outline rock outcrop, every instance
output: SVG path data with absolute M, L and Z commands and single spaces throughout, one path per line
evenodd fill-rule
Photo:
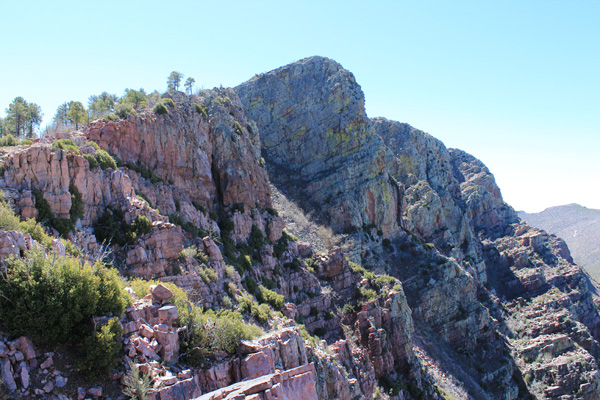
M 277 173 L 283 176 L 274 182 L 285 181 L 296 197 L 321 214 L 335 229 L 342 230 L 374 224 L 380 227 L 386 237 L 391 235 L 398 229 L 397 218 L 398 188 L 391 182 L 386 170 L 386 156 L 380 138 L 373 134 L 364 107 L 364 96 L 353 75 L 333 60 L 320 57 L 312 57 L 258 76 L 235 88 L 243 104 L 247 117 L 255 121 L 261 133 L 262 148 L 268 163 L 277 167 Z
M 69 238 L 84 257 L 95 260 L 111 254 L 115 266 L 128 275 L 163 281 L 151 286 L 148 295 L 139 300 L 130 288 L 132 303 L 122 318 L 123 368 L 109 373 L 115 384 L 133 364 L 155 384 L 148 397 L 155 400 L 187 399 L 360 399 L 377 398 L 412 399 L 600 399 L 600 313 L 597 284 L 575 265 L 564 241 L 521 223 L 513 209 L 504 202 L 492 174 L 481 161 L 407 124 L 366 116 L 363 94 L 353 75 L 332 59 L 311 57 L 258 76 L 233 89 L 213 89 L 189 97 L 179 92 L 164 95 L 175 101 L 162 116 L 146 109 L 124 119 L 95 121 L 85 131 L 61 135 L 74 141 L 51 144 L 57 138 L 46 138 L 31 145 L 1 150 L 0 188 L 23 219 L 39 217 L 70 224 L 65 238 L 45 239 L 45 254 L 63 258 L 73 251 Z M 57 371 L 55 354 L 42 354 L 26 337 L 0 337 L 0 375 L 8 391 L 21 397 L 65 400 L 71 374 Z M 239 348 L 188 349 L 184 337 L 200 326 L 184 320 L 167 282 L 185 289 L 195 305 L 213 309 L 207 314 L 258 324 L 264 334 L 256 340 L 235 340 Z M 25 258 L 30 250 L 41 247 L 29 233 L 0 229 L 0 262 L 8 257 Z M 99 243 L 103 215 L 118 217 L 114 231 L 145 223 L 130 240 L 114 243 Z M 273 204 L 288 204 L 298 203 L 281 212 L 298 214 L 300 241 L 284 231 L 285 223 Z M 108 398 L 106 388 L 95 385 L 77 390 L 77 398 Z M 271 201 L 270 183 L 276 186 L 281 202 Z M 322 228 L 317 244 L 306 230 Z M 109 319 L 99 315 L 89 322 L 99 327 Z M 209 333 L 216 325 L 209 318 L 201 327 Z M 199 349 L 202 355 L 197 361 L 187 357 Z M 97 161 L 109 161 L 111 152 L 119 165 Z M 12 218 L 8 230 L 20 224 Z
M 193 201 L 208 210 L 213 210 L 213 202 L 217 199 L 225 206 L 241 203 L 251 208 L 258 204 L 262 207 L 269 207 L 270 201 L 267 173 L 259 164 L 253 143 L 257 134 L 246 119 L 236 95 L 232 90 L 209 91 L 205 97 L 197 99 L 199 107 L 206 107 L 206 117 L 190 102 L 177 102 L 176 109 L 165 115 L 146 113 L 136 117 L 130 116 L 127 120 L 111 121 L 102 120 L 90 125 L 85 137 L 113 153 L 125 163 L 141 166 L 154 172 L 157 177 L 172 187 L 173 196 L 165 196 L 160 193 L 149 193 L 154 204 L 166 215 L 174 213 L 176 209 L 175 201 L 191 203 Z

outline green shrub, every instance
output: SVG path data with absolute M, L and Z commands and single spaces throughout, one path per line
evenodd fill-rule
M 122 246 L 134 244 L 138 237 L 151 232 L 152 224 L 150 220 L 144 216 L 137 216 L 130 226 L 125 222 L 123 212 L 111 206 L 109 206 L 93 225 L 97 240 L 101 243 L 103 242 L 115 244 Z
M 196 112 L 200 114 L 207 120 L 209 119 L 207 109 L 208 108 L 200 106 L 198 103 L 194 103 L 193 105 Z
M 252 278 L 253 277 L 247 276 L 242 283 L 243 283 L 243 286 L 247 289 L 249 293 L 253 294 L 256 296 L 258 293 L 258 283 Z
M 103 242 L 124 245 L 127 243 L 125 236 L 125 232 L 129 231 L 130 229 L 125 222 L 122 211 L 111 206 L 109 206 L 93 225 L 94 231 L 99 243 Z
M 206 214 L 206 209 L 199 203 L 195 201 L 191 201 L 192 205 L 199 211 L 204 214 Z
M 58 231 L 60 235 L 64 237 L 67 236 L 69 232 L 75 230 L 75 227 L 73 223 L 70 218 L 55 218 L 52 222 L 52 227 Z
M 366 289 L 361 287 L 359 290 L 360 296 L 363 297 L 367 298 L 368 301 L 373 300 L 377 298 L 377 293 L 372 289 Z
M 19 230 L 20 224 L 19 216 L 18 218 L 11 209 L 4 205 L 0 205 L 0 230 L 8 231 L 11 230 Z
M 224 285 L 224 289 L 227 294 L 232 297 L 234 297 L 237 292 L 237 288 L 233 282 L 226 282 Z
M 176 106 L 175 102 L 170 98 L 164 98 L 159 101 L 163 103 L 166 105 L 171 108 L 175 108 Z
M 0 318 L 6 327 L 12 334 L 33 336 L 44 342 L 55 343 L 81 343 L 90 331 L 90 321 L 93 316 L 112 314 L 121 315 L 128 304 L 130 298 L 123 288 L 118 273 L 97 263 L 92 266 L 74 258 L 65 258 L 47 259 L 42 252 L 31 251 L 26 259 L 17 259 L 10 257 L 6 260 L 5 279 L 0 280 L 0 292 L 4 294 L 0 298 Z
M 233 307 L 233 303 L 230 297 L 226 296 L 223 296 L 221 300 L 222 305 L 226 308 L 230 309 Z
M 83 157 L 87 160 L 89 164 L 89 168 L 92 169 L 98 167 L 98 163 L 96 159 L 96 156 L 91 154 L 84 154 Z
M 242 137 L 243 134 L 243 129 L 241 125 L 238 121 L 235 121 L 233 126 L 235 133 Z
M 195 306 L 191 323 L 189 327 L 189 340 L 182 342 L 182 350 L 187 353 L 185 357 L 188 364 L 192 366 L 199 366 L 207 359 L 212 358 L 217 351 L 224 351 L 230 354 L 234 354 L 241 340 L 245 340 L 252 339 L 261 334 L 262 331 L 257 326 L 245 324 L 240 313 L 229 310 L 220 310 L 217 312 L 210 310 L 203 311 Z
M 37 220 L 42 223 L 46 223 L 58 231 L 60 235 L 65 236 L 71 231 L 75 229 L 75 227 L 71 219 L 66 219 L 56 218 L 50 207 L 48 203 L 44 198 L 41 191 L 38 189 L 34 189 L 33 192 L 36 202 L 36 208 L 38 212 Z
M 101 150 L 97 150 L 97 152 L 95 156 L 97 163 L 103 171 L 109 168 L 117 170 L 117 164 L 115 160 L 109 153 L 104 150 L 100 149 Z
M 355 273 L 363 275 L 367 272 L 365 268 L 355 262 L 349 261 L 349 265 L 350 269 L 353 273 Z
M 247 271 L 251 270 L 252 266 L 252 260 L 250 256 L 246 255 L 241 255 L 238 260 L 239 261 L 239 265 L 245 270 Z
M 277 210 L 273 208 L 269 207 L 266 208 L 267 213 L 268 213 L 273 216 L 277 216 L 279 215 Z
M 150 208 L 154 208 L 153 204 L 152 203 L 147 196 L 140 192 L 138 193 L 136 193 L 136 197 L 141 200 L 146 202 Z
M 275 310 L 281 310 L 284 303 L 284 296 L 266 288 L 264 285 L 258 285 L 258 291 L 256 295 L 257 299 L 261 302 L 270 304 Z
M 68 152 L 72 151 L 79 155 L 80 153 L 78 146 L 70 139 L 59 139 L 53 143 L 51 147 L 61 149 Z
M 149 233 L 152 231 L 152 223 L 147 217 L 143 216 L 137 216 L 135 220 L 133 222 L 131 226 L 131 229 L 136 233 L 138 237 Z
M 335 315 L 332 311 L 330 311 L 326 313 L 324 319 L 327 321 L 333 319 Z
M 95 142 L 93 141 L 90 141 L 86 142 L 86 145 L 88 145 L 92 147 L 97 151 L 101 150 L 100 146 Z
M 18 229 L 24 233 L 29 233 L 33 239 L 47 248 L 52 248 L 52 238 L 47 234 L 42 226 L 33 219 L 29 219 L 19 223 Z M 73 243 L 69 241 L 65 241 L 71 244 Z
M 22 140 L 20 143 L 20 145 L 32 145 L 33 143 L 33 141 L 31 140 Z
M 213 268 L 202 266 L 198 268 L 198 272 L 203 281 L 207 284 L 218 280 L 218 276 L 216 272 Z
M 245 211 L 245 207 L 243 203 L 235 203 L 231 205 L 231 211 L 233 214 L 236 210 L 237 211 L 243 214 Z
M 38 216 L 37 217 L 38 221 L 42 222 L 46 221 L 50 221 L 54 219 L 54 214 L 51 209 L 48 203 L 43 196 L 41 191 L 38 189 L 34 189 L 33 192 L 36 202 L 35 206 L 38 212 Z
M 0 147 L 13 146 L 15 146 L 19 144 L 19 142 L 12 134 L 8 134 L 0 138 Z
M 155 114 L 160 115 L 164 115 L 169 113 L 169 111 L 166 105 L 162 102 L 159 102 L 155 104 L 152 110 Z
M 123 390 L 123 394 L 134 400 L 147 400 L 152 389 L 151 380 L 147 374 L 142 373 L 134 362 L 128 361 L 129 370 L 123 379 L 125 388 Z
M 71 221 L 74 223 L 79 219 L 83 217 L 84 213 L 84 207 L 81 194 L 75 185 L 71 183 L 69 187 L 69 191 L 71 194 L 71 208 L 69 212 Z
M 232 219 L 225 217 L 221 218 L 220 217 L 218 224 L 222 234 L 229 233 L 234 230 L 234 223 Z
M 379 276 L 375 279 L 374 279 L 372 283 L 375 287 L 379 289 L 387 285 L 391 285 L 396 283 L 396 279 L 393 277 L 385 274 Z
M 350 314 L 355 312 L 356 310 L 355 305 L 354 305 L 350 303 L 346 303 L 343 307 L 342 309 L 342 313 L 345 314 Z
M 133 106 L 129 103 L 122 103 L 115 106 L 115 113 L 118 117 L 122 119 L 126 119 L 129 115 L 137 116 L 137 113 Z
M 257 226 L 253 224 L 251 230 L 248 242 L 248 245 L 252 248 L 256 250 L 260 250 L 265 243 L 266 241 L 263 233 Z
M 84 345 L 85 356 L 79 363 L 79 369 L 89 378 L 96 378 L 112 369 L 119 363 L 120 359 L 117 353 L 123 347 L 120 338 L 123 332 L 118 318 L 111 318 L 108 323 L 102 326 L 95 334 L 86 338 Z
M 60 240 L 63 244 L 65 246 L 65 250 L 67 254 L 69 254 L 74 257 L 78 257 L 81 255 L 79 250 L 75 244 L 69 240 L 62 238 Z

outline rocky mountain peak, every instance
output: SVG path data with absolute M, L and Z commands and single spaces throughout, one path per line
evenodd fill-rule
M 114 289 L 122 292 L 130 307 L 84 317 L 98 327 L 116 315 L 111 325 L 122 328 L 115 341 L 120 371 L 111 371 L 112 386 L 121 387 L 118 379 L 138 367 L 152 382 L 151 399 L 348 399 L 387 398 L 396 399 L 600 399 L 600 324 L 598 287 L 573 261 L 565 242 L 519 221 L 513 209 L 504 202 L 491 172 L 480 160 L 460 150 L 447 148 L 441 141 L 407 123 L 366 117 L 363 92 L 352 74 L 335 61 L 322 57 L 310 57 L 255 77 L 235 88 L 206 90 L 191 96 L 178 92 L 163 95 L 162 107 L 138 110 L 138 114 L 95 121 L 80 131 L 0 149 L 0 187 L 7 197 L 0 202 L 0 260 L 2 264 L 0 312 L 19 311 L 13 289 L 32 287 L 28 257 L 34 254 L 49 277 L 56 272 L 55 262 L 78 271 L 87 261 L 108 260 L 114 265 Z M 47 399 L 74 397 L 108 398 L 99 388 L 75 388 L 76 372 L 66 380 L 45 355 L 37 372 L 39 356 L 22 331 L 0 335 L 0 376 L 10 392 Z M 131 280 L 127 289 L 118 274 L 157 281 Z M 11 328 L 18 317 L 0 319 L 0 328 Z M 300 240 L 289 233 L 295 223 L 303 228 Z M 23 316 L 48 317 L 31 308 Z M 5 286 L 13 277 L 26 284 Z
M 386 161 L 381 140 L 373 131 L 365 112 L 363 92 L 351 73 L 332 60 L 321 57 L 310 57 L 258 76 L 234 88 L 243 104 L 248 117 L 256 122 L 260 130 L 263 152 L 267 160 L 281 177 L 280 181 L 298 183 L 290 186 L 303 189 L 296 191 L 290 189 L 294 197 L 311 209 L 317 211 L 327 222 L 340 231 L 373 224 L 381 228 L 387 237 L 397 230 L 397 207 L 381 207 L 383 203 L 398 204 L 398 189 L 390 180 L 385 168 Z

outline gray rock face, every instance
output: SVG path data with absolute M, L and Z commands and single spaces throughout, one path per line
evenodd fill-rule
M 391 236 L 397 229 L 397 208 L 398 194 L 397 187 L 390 181 L 386 167 L 386 154 L 380 138 L 374 135 L 364 109 L 364 96 L 353 75 L 336 62 L 322 57 L 311 57 L 280 68 L 252 79 L 235 88 L 243 104 L 248 118 L 256 121 L 261 133 L 261 141 L 266 158 L 286 180 L 293 181 L 297 191 L 295 195 L 319 212 L 338 230 L 372 224 L 381 227 L 385 236 Z
M 464 242 L 473 243 L 473 235 L 462 207 L 462 196 L 459 183 L 453 173 L 452 159 L 449 152 L 442 142 L 425 133 L 409 125 L 381 118 L 372 119 L 375 132 L 382 138 L 388 152 L 390 174 L 405 186 L 402 204 L 402 226 L 435 243 L 439 248 L 457 249 Z M 462 260 L 462 252 L 458 250 L 451 254 Z M 467 253 L 474 257 L 473 249 L 462 249 Z
M 499 232 L 503 233 L 507 225 L 517 222 L 518 218 L 513 208 L 506 204 L 502 198 L 500 190 L 496 184 L 493 176 L 482 162 L 466 152 L 456 149 L 449 149 L 452 160 L 452 164 L 455 170 L 455 174 L 460 183 L 461 194 L 466 204 L 467 217 L 472 221 L 471 225 L 477 230 L 485 230 L 489 233 Z
M 497 230 L 501 232 L 511 223 L 516 221 L 516 215 L 513 209 L 504 203 L 493 176 L 481 161 L 462 151 L 453 149 L 447 149 L 441 141 L 407 124 L 388 120 L 384 118 L 376 118 L 372 120 L 373 131 L 381 137 L 386 147 L 389 173 L 399 182 L 403 188 L 401 207 L 401 226 L 433 243 L 446 254 L 460 261 L 468 260 L 474 268 L 469 271 L 483 281 L 486 280 L 484 263 L 478 250 L 475 232 Z
M 600 242 L 598 239 L 600 236 L 600 210 L 587 208 L 576 204 L 566 205 L 548 208 L 540 213 L 527 213 L 520 211 L 518 216 L 532 226 L 539 228 L 556 235 L 566 241 L 576 263 L 583 266 L 597 281 L 600 281 Z

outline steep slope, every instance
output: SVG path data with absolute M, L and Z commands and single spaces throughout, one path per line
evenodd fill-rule
M 538 213 L 533 213 L 519 212 L 519 217 L 532 226 L 539 228 L 556 235 L 566 241 L 572 253 L 574 259 L 577 264 L 584 266 L 587 270 L 596 280 L 600 280 L 600 210 L 591 209 L 575 204 L 571 204 L 562 206 L 552 207 Z
M 379 137 L 373 134 L 364 107 L 364 96 L 351 73 L 332 60 L 315 56 L 261 75 L 235 88 L 243 104 L 248 117 L 256 122 L 261 132 L 262 147 L 266 160 L 277 167 L 279 177 L 270 176 L 276 185 L 286 184 L 292 196 L 315 211 L 336 230 L 350 230 L 373 224 L 381 228 L 385 237 L 393 235 L 398 230 L 397 217 L 398 189 L 390 179 L 385 168 L 386 156 Z
M 134 281 L 126 292 L 131 304 L 119 321 L 123 331 L 118 338 L 121 366 L 109 375 L 114 379 L 134 368 L 131 360 L 155 383 L 150 395 L 157 400 L 201 398 L 206 399 L 448 399 L 600 399 L 600 324 L 598 288 L 572 260 L 565 242 L 518 221 L 515 211 L 504 202 L 492 174 L 481 161 L 407 124 L 365 116 L 364 95 L 351 73 L 334 61 L 321 57 L 311 57 L 256 77 L 233 89 L 213 89 L 190 97 L 180 93 L 164 94 L 174 101 L 161 116 L 147 109 L 125 119 L 97 121 L 81 132 L 65 134 L 65 139 L 46 138 L 31 145 L 1 149 L 0 183 L 15 211 L 24 218 L 37 217 L 50 233 L 71 239 L 70 243 L 42 235 L 43 227 L 16 219 L 7 203 L 1 202 L 0 256 L 3 278 L 16 262 L 27 278 L 30 252 L 37 249 L 52 275 L 57 257 L 67 257 L 65 246 L 82 257 L 72 265 L 107 258 L 123 275 L 159 279 L 155 282 Z M 38 379 L 32 385 L 28 376 L 44 376 L 61 385 L 65 383 L 60 372 L 37 368 L 37 355 L 26 338 L 0 338 L 0 372 L 11 393 L 42 398 L 98 396 L 99 389 L 68 387 L 59 392 Z M 282 215 L 306 241 L 300 241 L 284 231 Z M 112 315 L 93 317 L 93 327 L 101 327 Z M 331 245 L 340 237 L 348 252 Z M 13 230 L 24 226 L 37 236 Z
M 575 359 L 596 357 L 598 312 L 593 299 L 596 288 L 586 280 L 584 273 L 574 265 L 564 243 L 544 240 L 543 232 L 520 237 L 531 228 L 518 225 L 517 213 L 504 202 L 492 175 L 482 162 L 461 150 L 448 149 L 438 140 L 408 125 L 380 118 L 366 120 L 361 89 L 350 74 L 334 61 L 319 57 L 311 57 L 256 77 L 235 88 L 248 115 L 256 121 L 262 135 L 263 151 L 268 161 L 271 180 L 301 206 L 307 215 L 322 213 L 323 204 L 310 182 L 322 180 L 324 170 L 331 185 L 328 194 L 335 195 L 336 183 L 348 176 L 344 172 L 349 165 L 363 171 L 376 171 L 397 190 L 397 200 L 371 201 L 369 193 L 357 193 L 362 199 L 358 204 L 339 191 L 334 210 L 343 209 L 354 215 L 362 215 L 365 201 L 373 206 L 368 209 L 375 215 L 384 215 L 390 207 L 395 209 L 399 230 L 383 229 L 381 219 L 363 219 L 363 226 L 338 224 L 336 218 L 329 218 L 332 229 L 350 234 L 360 248 L 360 262 L 401 279 L 415 330 L 410 336 L 413 343 L 439 343 L 435 349 L 426 345 L 412 361 L 412 371 L 426 365 L 433 359 L 446 369 L 445 373 L 465 385 L 466 392 L 474 398 L 551 398 L 578 391 L 591 398 L 598 397 L 595 369 L 556 384 L 560 389 L 545 390 L 554 384 L 548 374 L 558 364 L 551 362 L 541 365 L 535 377 L 526 367 L 527 351 L 512 341 L 544 341 L 537 330 L 517 334 L 506 325 L 508 321 L 532 317 L 523 307 L 509 307 L 516 297 L 527 307 L 553 307 L 553 297 L 547 294 L 560 292 L 570 299 L 557 314 L 546 312 L 546 318 L 563 321 L 558 315 L 563 312 L 590 344 L 563 364 L 570 370 L 581 368 Z M 359 120 L 362 134 L 348 136 L 358 152 L 348 152 L 343 140 L 331 142 L 326 134 L 333 124 Z M 568 328 L 558 331 L 572 343 L 581 343 L 580 334 Z M 345 108 L 334 93 L 353 93 Z M 438 388 L 457 394 L 461 392 L 438 381 Z M 547 353 L 550 361 L 564 353 L 563 349 Z M 388 374 L 389 379 L 402 381 L 410 375 Z M 363 182 L 358 174 L 357 187 Z

